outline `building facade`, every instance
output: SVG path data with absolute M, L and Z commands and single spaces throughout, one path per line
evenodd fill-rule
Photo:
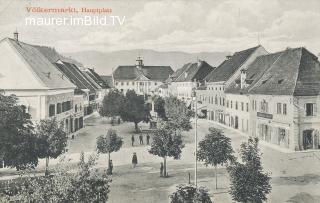
M 118 89 L 125 94 L 129 90 L 134 90 L 137 94 L 144 95 L 150 95 L 154 94 L 156 90 L 159 86 L 165 82 L 165 81 L 173 71 L 170 66 L 144 66 L 142 58 L 138 57 L 136 65 L 132 66 L 119 66 L 114 70 L 112 74 L 113 82 L 114 87 Z

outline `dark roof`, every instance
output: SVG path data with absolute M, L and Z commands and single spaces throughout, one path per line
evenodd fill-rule
M 4 39 L 8 41 L 12 46 L 23 58 L 27 63 L 32 70 L 37 76 L 40 80 L 44 86 L 50 89 L 71 88 L 75 88 L 75 87 L 68 79 L 64 78 L 62 73 L 48 60 L 46 56 L 45 56 L 36 48 L 32 45 L 27 44 L 20 41 L 19 42 L 13 39 L 8 38 Z
M 99 76 L 103 79 L 108 86 L 108 87 L 112 87 L 110 88 L 115 87 L 113 85 L 113 81 L 112 76 L 107 75 L 109 76 L 105 75 L 104 75 Z
M 196 80 L 197 81 L 201 81 L 211 72 L 212 72 L 214 68 L 204 61 L 199 61 L 199 63 L 190 63 L 186 64 L 181 68 L 182 72 L 182 73 L 179 74 L 178 78 L 177 78 L 173 81 L 178 82 L 188 82 Z
M 90 77 L 98 84 L 103 88 L 110 88 L 105 81 L 101 78 L 99 74 L 94 71 L 94 69 L 87 68 L 86 70 L 89 74 Z
M 145 77 L 150 80 L 165 81 L 173 71 L 171 67 L 169 66 L 142 66 L 142 68 L 140 72 L 136 66 L 118 66 L 116 70 L 113 72 L 113 76 L 115 80 L 133 80 L 137 79 L 141 77 Z
M 217 68 L 208 75 L 205 79 L 208 82 L 214 82 L 227 81 L 238 69 L 251 55 L 254 51 L 260 47 L 260 45 L 255 47 L 238 52 L 236 52 L 232 55 L 230 59 L 226 60 L 220 64 Z
M 76 85 L 78 89 L 88 89 L 90 92 L 91 93 L 95 92 L 96 88 L 89 82 L 79 69 L 78 67 L 73 64 L 71 64 L 67 62 L 62 62 L 61 60 L 61 63 L 54 63 L 59 70 L 74 84 Z
M 320 91 L 320 63 L 315 55 L 311 53 L 305 48 L 296 48 L 294 49 L 286 49 L 285 51 L 273 54 L 258 57 L 252 64 L 248 66 L 248 73 L 254 74 L 254 71 L 258 75 L 254 77 L 251 85 L 250 85 L 244 90 L 250 94 L 284 95 L 305 96 L 312 96 L 319 95 Z M 226 92 L 236 93 L 235 89 L 227 87 Z M 250 80 L 250 75 L 246 78 Z M 257 68 L 260 64 L 261 68 Z
M 248 66 L 246 72 L 247 76 L 246 77 L 246 83 L 249 85 L 245 88 L 241 89 L 240 86 L 240 76 L 234 81 L 231 82 L 231 83 L 225 90 L 226 93 L 247 93 L 250 88 L 260 79 L 263 74 L 279 57 L 282 53 L 283 52 L 279 52 L 277 53 L 259 56 L 250 64 Z

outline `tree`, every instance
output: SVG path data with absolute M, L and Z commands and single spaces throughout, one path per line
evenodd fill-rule
M 156 155 L 163 158 L 164 160 L 164 177 L 167 177 L 167 172 L 166 161 L 167 157 L 172 157 L 175 159 L 180 159 L 181 154 L 183 147 L 184 149 L 184 145 L 182 142 L 182 138 L 180 133 L 178 133 L 174 132 L 168 123 L 168 122 L 163 121 L 165 122 L 160 123 L 159 127 L 155 132 L 153 137 L 153 141 L 150 148 L 149 153 Z
M 59 125 L 56 119 L 54 118 L 52 119 L 47 119 L 41 120 L 36 129 L 36 133 L 38 137 L 38 143 L 39 157 L 42 158 L 46 158 L 46 170 L 45 174 L 48 175 L 49 173 L 49 161 L 50 157 L 55 159 L 65 151 L 67 144 L 67 136 L 63 129 L 63 125 Z
M 0 192 L 4 195 L 0 195 L 5 198 L 0 200 L 2 202 L 20 202 L 24 203 L 35 202 L 55 202 L 59 203 L 70 202 L 75 202 L 84 203 L 91 202 L 95 203 L 106 202 L 108 199 L 108 193 L 110 192 L 109 185 L 111 181 L 105 173 L 101 174 L 97 173 L 93 168 L 96 164 L 97 156 L 93 155 L 90 156 L 87 162 L 85 161 L 83 152 L 81 154 L 79 163 L 75 169 L 68 167 L 66 163 L 60 162 L 54 170 L 53 176 L 42 176 L 36 177 L 33 175 L 27 174 L 18 178 L 4 183 L 4 189 Z
M 196 188 L 194 185 L 185 185 L 181 184 L 183 185 L 178 185 L 175 192 L 173 192 L 170 196 L 171 203 L 212 203 L 207 189 L 203 187 Z
M 192 129 L 192 127 L 190 119 L 192 117 L 193 113 L 186 105 L 183 101 L 179 100 L 177 97 L 169 96 L 171 97 L 165 98 L 165 114 L 169 121 L 170 120 L 175 125 L 172 127 L 176 130 L 187 131 L 191 129 Z
M 38 155 L 36 147 L 37 139 L 34 133 L 33 125 L 30 119 L 31 118 L 30 114 L 26 113 L 26 107 L 18 104 L 18 98 L 13 95 L 7 96 L 0 94 L 0 156 L 7 166 L 21 170 L 28 168 L 33 168 L 38 165 Z
M 217 165 L 221 165 L 234 161 L 233 150 L 231 144 L 231 139 L 225 136 L 221 130 L 214 128 L 209 128 L 209 134 L 207 134 L 203 140 L 199 142 L 199 149 L 197 153 L 197 159 L 201 161 L 204 161 L 205 166 L 211 165 L 215 167 L 215 168 L 216 190 L 217 188 Z
M 119 150 L 123 144 L 123 142 L 122 138 L 118 136 L 116 131 L 111 129 L 109 129 L 106 135 L 102 135 L 97 138 L 97 151 L 100 153 L 107 153 L 108 155 L 108 170 L 107 170 L 109 174 L 113 174 L 112 173 L 110 166 L 110 154 Z
M 150 117 L 150 113 L 148 108 L 145 104 L 143 95 L 137 95 L 134 90 L 128 90 L 126 94 L 125 100 L 121 108 L 120 113 L 121 119 L 125 121 L 134 122 L 136 132 L 139 132 L 138 123 L 142 121 L 148 121 Z
M 261 154 L 258 147 L 258 138 L 254 138 L 250 137 L 247 143 L 241 143 L 240 155 L 243 163 L 236 162 L 232 165 L 228 167 L 228 171 L 230 175 L 230 179 L 231 183 L 230 193 L 234 201 L 249 203 L 249 202 L 260 203 L 267 200 L 266 195 L 271 192 L 270 178 L 269 174 L 263 172 L 260 159 Z
M 99 113 L 101 116 L 110 117 L 114 118 L 112 117 L 120 116 L 120 111 L 122 107 L 124 100 L 125 99 L 123 93 L 116 89 L 112 89 L 104 98 L 102 103 L 102 107 L 99 109 Z
M 158 116 L 164 120 L 168 119 L 166 118 L 165 107 L 165 100 L 161 97 L 157 96 L 159 97 L 155 97 L 154 100 L 154 109 L 156 113 L 157 111 Z

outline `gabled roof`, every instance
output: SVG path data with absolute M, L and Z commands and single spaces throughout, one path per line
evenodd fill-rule
M 320 63 L 315 55 L 311 53 L 305 48 L 299 48 L 291 49 L 289 48 L 282 52 L 262 56 L 258 57 L 253 63 L 248 66 L 247 80 L 251 78 L 250 74 L 252 75 L 256 74 L 248 87 L 243 90 L 239 90 L 239 87 L 235 88 L 232 85 L 226 89 L 226 92 L 233 93 L 246 92 L 250 94 L 282 95 L 307 96 L 312 96 L 319 95 L 320 91 Z
M 216 82 L 227 81 L 238 69 L 251 55 L 251 54 L 260 47 L 260 45 L 255 47 L 234 53 L 231 57 L 231 58 L 226 60 L 220 64 L 217 68 L 208 75 L 205 79 L 208 82 Z
M 150 80 L 165 81 L 173 71 L 171 67 L 169 66 L 142 66 L 141 70 L 140 72 L 136 66 L 118 66 L 116 70 L 113 72 L 113 76 L 115 80 L 135 80 L 141 77 L 141 76 L 145 77 Z
M 179 74 L 179 76 L 173 81 L 176 82 L 190 82 L 195 80 L 198 81 L 202 81 L 209 73 L 213 71 L 214 68 L 204 61 L 199 61 L 199 63 L 189 63 L 184 65 L 181 70 L 183 71 Z
M 240 85 L 240 76 L 234 81 L 231 82 L 231 83 L 225 90 L 226 93 L 247 93 L 250 88 L 252 88 L 265 72 L 279 57 L 283 52 L 279 52 L 275 53 L 266 55 L 258 56 L 252 63 L 248 65 L 246 72 L 247 76 L 246 77 L 246 82 L 247 86 L 241 90 Z
M 109 88 L 109 87 L 106 82 L 102 79 L 98 73 L 96 73 L 94 69 L 87 68 L 86 70 L 92 78 L 93 80 L 103 88 Z
M 89 75 L 89 72 L 82 70 L 84 71 L 81 71 L 84 76 L 91 85 L 96 89 L 101 89 L 101 86 L 97 83 L 95 81 L 92 77 L 92 76 Z
M 33 72 L 45 87 L 49 89 L 76 88 L 67 78 L 63 77 L 63 74 L 49 61 L 47 57 L 42 54 L 39 50 L 32 45 L 15 40 L 10 38 L 6 38 L 11 45 L 14 49 L 26 62 L 29 66 Z
M 67 62 L 60 61 L 56 63 L 54 63 L 59 70 L 74 84 L 76 85 L 78 89 L 88 89 L 90 93 L 91 93 L 95 92 L 96 88 L 91 84 L 77 67 L 73 64 L 71 64 Z
M 100 77 L 103 79 L 108 86 L 108 87 L 112 87 L 110 88 L 114 87 L 113 84 L 113 80 L 112 76 L 106 75 L 101 75 Z

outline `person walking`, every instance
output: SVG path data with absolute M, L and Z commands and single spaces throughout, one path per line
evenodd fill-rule
M 140 144 L 143 144 L 143 135 L 141 133 L 139 136 Z
M 147 145 L 151 144 L 150 143 L 150 136 L 147 132 L 146 140 L 147 138 Z
M 134 169 L 138 163 L 137 156 L 135 152 L 134 151 L 132 158 L 132 163 Z
M 131 138 L 132 146 L 134 146 L 135 139 L 133 134 Z
M 160 177 L 163 177 L 163 171 L 164 167 L 162 162 L 161 161 L 160 168 Z

